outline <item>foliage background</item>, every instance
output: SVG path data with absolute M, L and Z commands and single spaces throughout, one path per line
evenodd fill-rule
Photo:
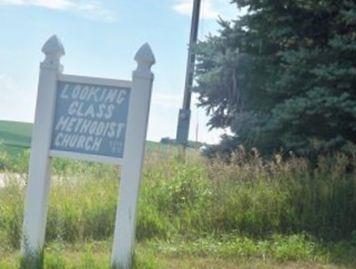
M 256 146 L 262 153 L 285 152 L 292 151 L 296 154 L 315 158 L 318 154 L 326 154 L 337 151 L 342 151 L 346 153 L 355 152 L 356 130 L 356 2 L 347 0 L 286 0 L 280 1 L 258 0 L 232 0 L 240 7 L 249 7 L 248 14 L 233 22 L 221 21 L 220 35 L 211 36 L 197 47 L 198 59 L 196 90 L 199 94 L 200 105 L 204 107 L 211 118 L 209 123 L 212 128 L 231 128 L 234 137 L 225 137 L 220 149 L 229 153 L 240 144 L 249 149 Z

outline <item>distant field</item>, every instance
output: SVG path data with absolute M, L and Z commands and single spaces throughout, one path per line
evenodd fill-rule
M 0 121 L 0 149 L 5 149 L 11 156 L 15 156 L 20 153 L 24 150 L 30 148 L 32 129 L 32 123 L 19 122 L 11 121 Z M 148 141 L 146 146 L 148 151 L 156 150 L 160 151 L 161 150 L 165 151 L 172 147 L 156 142 Z
M 1 147 L 7 151 L 12 155 L 15 155 L 30 147 L 32 127 L 31 123 L 18 122 L 12 121 L 0 121 L 0 143 Z

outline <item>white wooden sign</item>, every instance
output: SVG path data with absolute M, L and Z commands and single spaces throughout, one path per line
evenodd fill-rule
M 78 82 L 79 77 L 67 76 L 62 75 L 57 84 L 57 89 L 51 146 L 52 154 L 62 154 L 67 151 L 69 156 L 74 152 L 81 155 L 103 156 L 113 158 L 122 158 L 124 149 L 126 125 L 129 105 L 130 87 L 129 83 L 122 82 L 110 83 L 106 80 L 101 82 L 96 79 L 79 78 L 84 82 Z
M 29 170 L 29 178 L 25 203 L 22 243 L 22 254 L 25 259 L 35 259 L 43 250 L 48 204 L 48 199 L 50 184 L 50 169 L 52 157 L 64 157 L 76 159 L 117 164 L 122 166 L 119 201 L 116 217 L 114 240 L 112 255 L 112 268 L 129 269 L 131 266 L 135 234 L 137 202 L 140 185 L 153 78 L 151 67 L 155 62 L 155 58 L 148 44 L 143 45 L 136 54 L 137 69 L 133 73 L 131 81 L 76 76 L 62 74 L 63 69 L 59 59 L 65 54 L 63 46 L 56 36 L 52 36 L 44 45 L 42 50 L 46 57 L 40 66 L 40 71 L 34 128 L 33 129 Z

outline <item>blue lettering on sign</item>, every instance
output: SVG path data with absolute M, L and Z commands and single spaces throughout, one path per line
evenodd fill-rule
M 118 87 L 58 81 L 54 121 L 52 135 L 51 149 L 55 150 L 112 157 L 122 158 L 124 150 L 126 128 L 130 93 L 130 89 Z

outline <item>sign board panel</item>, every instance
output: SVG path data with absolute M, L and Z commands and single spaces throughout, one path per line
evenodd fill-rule
M 52 150 L 102 156 L 119 158 L 123 157 L 125 141 L 125 135 L 129 105 L 130 92 L 130 88 L 83 83 L 64 81 L 57 81 L 57 87 L 55 109 L 51 145 Z

